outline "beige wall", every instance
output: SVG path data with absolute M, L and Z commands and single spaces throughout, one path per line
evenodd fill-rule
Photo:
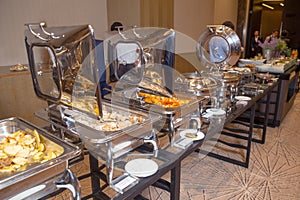
M 86 0 L 84 1 L 78 0 L 0 0 L 0 54 L 0 66 L 13 65 L 17 63 L 21 63 L 25 64 L 28 62 L 24 43 L 24 38 L 23 33 L 25 28 L 23 23 L 45 21 L 50 26 L 86 24 L 90 24 L 94 27 L 96 38 L 100 39 L 104 39 L 104 34 L 108 29 L 113 21 L 120 21 L 126 25 L 140 24 L 139 0 Z M 174 0 L 174 29 L 187 35 L 196 40 L 208 24 L 215 24 L 220 23 L 226 20 L 232 20 L 236 26 L 237 6 L 237 0 L 190 0 L 186 1 L 180 0 Z
M 192 37 L 194 40 L 198 40 L 198 38 L 203 30 L 205 29 L 207 25 L 214 24 L 220 24 L 228 20 L 233 22 L 236 27 L 237 18 L 238 0 L 190 0 L 186 1 L 178 0 L 174 0 L 174 29 Z
M 261 20 L 261 24 L 263 24 L 263 26 L 261 28 L 261 34 L 263 38 L 265 38 L 271 34 L 274 30 L 280 30 L 282 14 L 282 11 L 277 10 L 268 11 L 270 10 L 263 10 L 262 13 Z
M 110 28 L 111 24 L 116 21 L 122 22 L 121 23 L 125 26 L 131 26 L 135 25 L 139 26 L 140 24 L 140 0 L 107 0 L 107 11 L 108 15 L 107 15 L 108 28 Z
M 221 24 L 225 21 L 232 21 L 236 28 L 237 24 L 237 20 L 238 6 L 238 0 L 213 0 L 215 1 L 214 12 L 214 23 L 217 24 Z
M 17 63 L 28 63 L 24 42 L 24 38 L 23 33 L 25 28 L 23 24 L 30 22 L 46 21 L 49 26 L 72 25 L 85 24 L 91 24 L 94 28 L 96 37 L 100 39 L 103 37 L 104 33 L 107 29 L 107 13 L 106 0 L 27 0 L 0 0 L 0 56 L 0 66 L 13 65 Z
M 186 1 L 178 0 L 174 0 L 174 28 L 175 30 L 183 33 L 191 37 L 195 40 L 197 40 L 200 35 L 200 34 L 205 28 L 207 24 L 212 24 L 214 19 L 213 20 L 214 6 L 214 1 L 210 0 L 190 0 Z

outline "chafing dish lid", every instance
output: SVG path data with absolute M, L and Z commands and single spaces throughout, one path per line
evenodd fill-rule
M 93 32 L 93 28 L 89 25 L 68 26 L 52 27 L 46 27 L 45 23 L 41 22 L 36 24 L 25 24 L 29 27 L 24 33 L 25 37 L 25 41 L 31 73 L 35 91 L 38 97 L 57 103 L 69 104 L 72 100 L 73 88 L 76 78 L 78 83 L 83 81 L 82 87 L 95 87 L 96 80 L 98 79 L 95 66 L 95 56 L 93 51 L 95 44 Z M 82 77 L 77 77 L 80 70 Z
M 200 36 L 197 45 L 197 53 L 198 57 L 201 62 L 209 63 L 212 65 L 216 65 L 221 68 L 225 67 L 226 64 L 231 66 L 235 64 L 238 60 L 240 55 L 241 50 L 241 46 L 239 38 L 235 32 L 230 28 L 223 25 L 210 25 Z
M 135 27 L 121 32 L 105 39 L 103 43 L 104 47 L 105 65 L 107 66 L 106 75 L 106 79 L 108 83 L 116 82 L 121 79 L 123 75 L 130 71 L 134 71 L 136 73 L 140 76 L 145 70 L 144 68 L 149 64 L 158 63 L 162 63 L 167 62 L 165 59 L 166 54 L 170 53 L 174 53 L 175 34 L 174 30 L 170 29 L 150 27 L 136 28 Z M 138 78 L 134 79 L 135 84 L 138 84 L 142 80 Z M 124 82 L 127 79 L 123 79 Z M 133 80 L 129 81 L 133 82 Z

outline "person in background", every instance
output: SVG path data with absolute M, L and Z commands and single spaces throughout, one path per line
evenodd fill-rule
M 235 30 L 235 28 L 234 24 L 230 21 L 226 21 L 221 24 L 224 25 L 232 29 L 233 30 Z
M 279 34 L 278 30 L 274 30 L 271 35 L 267 36 L 264 42 L 265 45 L 268 45 L 277 44 Z
M 123 24 L 120 22 L 114 22 L 111 26 L 110 32 L 111 31 L 118 31 L 118 27 L 120 27 L 121 32 L 123 29 Z
M 251 39 L 251 44 L 250 42 L 251 48 L 251 57 L 254 58 L 256 56 L 258 56 L 258 54 L 262 54 L 262 47 L 258 45 L 260 44 L 258 43 L 262 43 L 263 41 L 260 35 L 260 33 L 257 29 L 255 32 L 254 30 L 254 34 L 252 38 Z

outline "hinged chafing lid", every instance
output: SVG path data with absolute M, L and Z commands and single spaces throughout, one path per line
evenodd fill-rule
M 46 27 L 45 23 L 43 22 L 36 24 L 25 24 L 28 28 L 25 32 L 25 40 L 31 74 L 36 95 L 41 98 L 56 103 L 61 103 L 69 105 L 72 102 L 73 90 L 76 84 L 76 91 L 83 91 L 87 90 L 95 92 L 97 87 L 98 73 L 95 60 L 96 58 L 95 53 L 93 50 L 95 46 L 95 41 L 93 32 L 93 28 L 89 25 L 53 27 Z
M 235 31 L 228 27 L 223 25 L 209 25 L 205 30 L 200 36 L 197 45 L 197 54 L 200 61 L 201 62 L 206 65 L 212 66 L 216 65 L 217 67 L 222 68 L 227 65 L 231 66 L 235 64 L 238 60 L 240 56 L 241 50 L 241 45 L 240 40 L 238 36 Z
M 175 51 L 175 31 L 171 29 L 148 27 L 138 28 L 134 27 L 124 31 L 119 31 L 119 34 L 116 34 L 104 40 L 104 51 L 106 70 L 106 80 L 108 84 L 119 81 L 123 75 L 130 71 L 137 76 L 141 77 L 145 72 L 145 68 L 150 65 L 157 64 L 161 64 L 173 67 L 173 54 Z M 138 84 L 142 79 L 136 78 L 135 83 Z

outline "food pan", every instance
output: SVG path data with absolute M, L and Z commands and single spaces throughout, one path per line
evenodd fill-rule
M 134 108 L 143 110 L 150 111 L 150 110 L 161 115 L 170 115 L 178 117 L 181 116 L 195 112 L 198 108 L 198 101 L 195 97 L 195 99 L 187 98 L 187 96 L 185 96 L 178 94 L 177 97 L 181 99 L 191 100 L 187 103 L 177 107 L 163 107 L 159 105 L 144 102 L 141 98 L 138 97 L 137 93 L 139 89 L 137 88 L 131 88 L 131 89 L 114 92 L 111 98 L 113 102 L 126 103 L 128 102 Z
M 28 130 L 36 130 L 38 133 L 41 139 L 46 146 L 47 151 L 55 150 L 57 153 L 57 157 L 44 162 L 37 162 L 26 164 L 26 166 L 19 170 L 12 172 L 0 172 L 0 196 L 4 199 L 12 196 L 37 185 L 50 179 L 56 176 L 64 174 L 68 168 L 68 160 L 74 158 L 80 154 L 79 148 L 70 144 L 51 135 L 44 130 L 20 118 L 13 117 L 6 119 L 0 121 L 0 140 L 2 140 L 9 135 L 19 130 L 27 131 Z

